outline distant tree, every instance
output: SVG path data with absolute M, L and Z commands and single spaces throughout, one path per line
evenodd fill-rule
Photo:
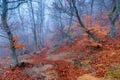
M 44 36 L 45 38 L 44 34 L 45 24 L 44 25 L 45 19 L 45 11 L 46 7 L 44 6 L 46 6 L 45 1 L 47 0 L 38 0 L 37 2 L 38 6 L 36 11 L 37 21 L 36 19 L 37 24 L 38 28 L 37 26 L 38 38 L 38 44 L 40 45 L 41 49 L 45 47 L 44 42 Z
M 56 30 L 58 30 L 58 31 L 61 35 L 60 37 L 59 35 L 59 39 L 61 36 L 61 40 L 66 39 L 64 38 L 68 38 L 72 40 L 72 38 L 70 34 L 70 28 L 73 24 L 74 15 L 74 11 L 71 1 L 65 0 L 67 1 L 63 0 L 54 0 L 53 5 L 52 3 L 52 8 L 53 12 L 52 15 L 55 20 L 55 23 L 53 24 L 57 24 L 54 26 L 56 26 Z M 68 26 L 67 28 L 65 27 Z
M 28 10 L 29 12 L 28 13 L 30 17 L 31 29 L 33 34 L 34 44 L 34 52 L 35 54 L 38 48 L 39 46 L 40 48 L 38 49 L 41 49 L 45 47 L 44 42 L 44 36 L 45 38 L 44 33 L 44 27 L 45 23 L 44 25 L 45 18 L 44 20 L 45 10 L 45 0 L 38 0 L 34 1 L 30 1 L 28 4 Z
M 30 7 L 31 11 L 30 9 L 31 13 L 32 21 L 31 19 L 32 23 L 31 21 L 32 29 L 32 30 L 34 37 L 34 54 L 36 54 L 37 50 L 37 44 L 38 46 L 37 41 L 37 28 L 35 20 L 34 10 L 33 5 L 31 0 L 30 3 Z

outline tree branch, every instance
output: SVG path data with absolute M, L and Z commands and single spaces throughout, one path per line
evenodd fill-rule
M 26 1 L 24 0 L 18 0 L 16 1 L 7 1 L 7 3 L 15 3 L 21 1 Z
M 8 39 L 9 38 L 0 34 L 0 37 L 3 37 Z
M 12 10 L 18 8 L 20 5 L 29 1 L 33 1 L 31 0 L 20 0 L 16 1 L 11 1 L 7 3 L 12 3 L 19 2 L 15 7 L 9 8 L 8 9 L 8 10 Z
M 71 12 L 68 12 L 71 10 L 66 10 L 68 9 L 64 7 L 60 0 L 59 0 L 60 6 L 56 3 L 55 2 L 53 3 L 54 7 L 54 9 L 61 11 L 69 16 L 71 16 Z M 73 16 L 77 16 L 75 15 L 73 14 Z
M 86 29 L 86 28 L 81 19 L 79 15 L 78 9 L 77 8 L 75 4 L 75 2 L 76 1 L 72 0 L 72 3 L 75 10 L 76 16 L 79 22 L 81 27 L 85 29 Z

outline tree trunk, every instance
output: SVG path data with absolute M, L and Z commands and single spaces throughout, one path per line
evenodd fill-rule
M 91 18 L 90 22 L 90 26 L 93 26 L 93 20 L 92 22 L 93 18 L 93 12 L 94 0 L 91 0 L 91 9 L 90 14 Z
M 38 3 L 38 17 L 37 22 L 38 20 L 38 24 L 39 28 L 38 26 L 39 30 L 39 33 L 38 38 L 39 36 L 39 41 L 38 41 L 41 49 L 43 49 L 45 47 L 44 42 L 45 37 L 44 34 L 44 22 L 45 18 L 44 20 L 45 10 L 45 1 L 47 0 L 40 0 Z
M 72 25 L 73 15 L 73 10 L 74 10 L 72 6 L 72 4 L 73 3 L 69 2 L 70 8 L 70 14 L 69 25 L 67 33 L 69 39 L 72 40 L 73 39 L 70 34 L 70 29 Z
M 37 40 L 36 27 L 35 20 L 33 7 L 32 4 L 31 0 L 30 3 L 30 5 L 32 13 L 33 24 L 31 25 L 33 25 L 33 29 L 34 41 L 34 54 L 36 54 L 37 50 Z
M 119 17 L 120 11 L 120 7 L 119 3 L 120 5 L 120 0 L 113 0 L 113 7 L 111 13 L 109 14 L 110 26 L 110 36 L 111 38 L 115 38 L 116 36 L 116 28 L 115 23 L 118 17 Z
M 6 32 L 7 33 L 10 45 L 11 53 L 11 57 L 13 60 L 14 65 L 15 65 L 19 64 L 18 59 L 16 54 L 16 50 L 14 46 L 13 34 L 12 33 L 10 30 L 10 29 L 7 23 L 7 14 L 8 8 L 7 1 L 5 0 L 3 0 L 3 4 L 2 2 L 3 6 L 1 17 L 3 27 Z
M 110 37 L 113 38 L 116 36 L 116 32 L 115 23 L 114 21 L 110 21 Z
M 19 64 L 18 59 L 16 53 L 16 49 L 14 47 L 14 43 L 12 36 L 12 34 L 8 34 L 10 35 L 8 36 L 12 38 L 11 40 L 9 39 L 11 50 L 11 56 L 13 60 L 14 65 L 15 65 Z

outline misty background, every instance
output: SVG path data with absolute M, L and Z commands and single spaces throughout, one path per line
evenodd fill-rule
M 76 16 L 75 11 L 71 2 L 69 1 L 71 0 L 30 0 L 27 2 L 23 2 L 18 8 L 10 10 L 7 13 L 7 21 L 11 31 L 13 34 L 13 36 L 16 35 L 18 36 L 18 42 L 25 44 L 24 49 L 30 51 L 30 52 L 39 51 L 45 48 L 45 47 L 49 48 L 53 48 L 55 47 L 63 44 L 70 40 L 74 40 L 76 36 L 82 37 L 82 31 L 78 26 L 78 21 Z M 112 3 L 115 1 L 109 0 L 74 0 L 76 1 L 75 5 L 76 4 L 80 17 L 87 27 L 91 27 L 97 24 L 102 26 L 104 27 L 109 25 L 109 18 L 105 16 L 111 11 Z M 2 21 L 0 21 L 0 57 L 3 57 L 10 54 L 9 46 L 9 42 L 7 38 L 8 37 L 5 31 L 2 26 Z M 18 5 L 21 2 L 25 0 L 20 0 L 20 2 L 17 1 L 15 2 L 9 3 L 8 7 L 11 8 Z M 18 48 L 20 49 L 17 49 L 17 54 L 19 54 L 21 53 L 23 49 L 22 48 Z M 2 12 L 2 8 L 0 8 L 0 15 Z M 0 0 L 0 4 L 2 5 L 2 0 Z M 7 0 L 10 1 L 14 1 L 16 0 Z

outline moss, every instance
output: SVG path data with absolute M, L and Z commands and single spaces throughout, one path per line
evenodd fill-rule
M 110 76 L 112 79 L 113 80 L 120 80 L 120 68 L 118 68 L 116 69 L 109 70 L 107 73 L 109 77 Z

